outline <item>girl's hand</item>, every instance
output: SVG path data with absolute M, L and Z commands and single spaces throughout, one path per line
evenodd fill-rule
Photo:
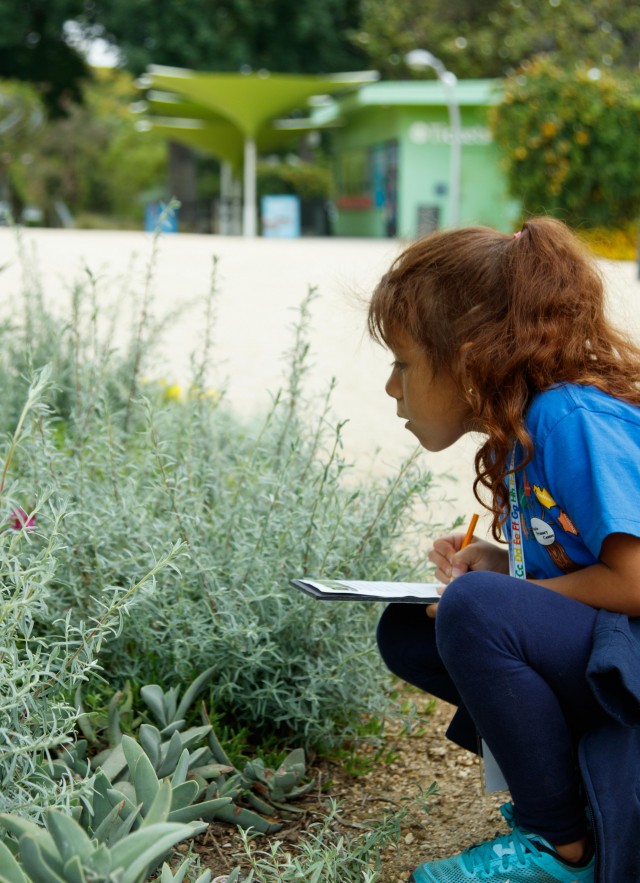
M 464 537 L 463 533 L 451 535 L 437 539 L 428 555 L 429 560 L 436 566 L 435 578 L 446 586 L 454 579 L 470 571 L 482 570 L 503 573 L 509 573 L 508 551 L 492 543 L 475 538 L 462 550 L 461 547 Z M 427 606 L 427 615 L 434 618 L 436 614 L 437 604 Z

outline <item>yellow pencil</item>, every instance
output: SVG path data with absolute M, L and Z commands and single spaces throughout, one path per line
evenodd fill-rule
M 476 512 L 472 517 L 468 528 L 465 536 L 463 540 L 460 548 L 463 549 L 470 543 L 473 538 L 479 516 Z

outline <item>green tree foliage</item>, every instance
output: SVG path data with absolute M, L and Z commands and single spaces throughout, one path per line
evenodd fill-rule
M 297 0 L 262 0 L 258 3 L 247 0 L 175 0 L 159 3 L 154 0 L 95 0 L 86 7 L 85 24 L 104 28 L 103 35 L 121 50 L 126 67 L 137 74 L 153 63 L 209 70 L 239 70 L 244 64 L 254 69 L 265 68 L 280 72 L 326 72 L 359 69 L 364 63 L 364 52 L 347 39 L 347 30 L 359 27 L 359 0 L 317 0 L 313 3 L 302 3 Z
M 86 86 L 84 103 L 71 105 L 66 117 L 50 121 L 31 137 L 28 153 L 16 151 L 12 152 L 7 172 L 17 205 L 35 204 L 47 212 L 55 200 L 62 200 L 74 214 L 109 215 L 122 220 L 139 220 L 142 215 L 144 197 L 162 191 L 166 172 L 166 150 L 164 140 L 152 132 L 142 133 L 136 129 L 137 118 L 130 106 L 137 94 L 130 74 L 114 69 L 99 69 L 91 83 Z M 0 97 L 5 93 L 6 84 L 0 83 Z
M 640 89 L 631 77 L 617 76 L 582 67 L 574 71 L 563 70 L 549 60 L 539 59 L 524 65 L 518 73 L 505 81 L 504 102 L 493 110 L 492 123 L 494 137 L 504 153 L 504 160 L 512 193 L 523 202 L 524 211 L 552 213 L 575 225 L 591 227 L 598 225 L 620 226 L 637 216 L 640 209 L 640 144 L 636 135 L 640 109 Z
M 90 70 L 81 55 L 65 40 L 64 23 L 82 12 L 82 3 L 77 0 L 0 0 L 0 78 L 21 80 L 33 83 L 40 92 L 50 115 L 59 116 L 66 113 L 70 103 L 81 101 L 82 82 L 90 78 Z
M 383 0 L 362 0 L 362 28 L 353 34 L 354 42 L 365 49 L 371 64 L 388 77 L 403 78 L 409 74 L 403 60 L 405 53 L 417 47 L 429 49 L 460 77 L 499 77 L 510 73 L 523 61 L 543 53 L 554 59 L 561 67 L 568 68 L 579 62 L 589 66 L 636 69 L 640 55 L 640 6 L 621 0 L 593 0 L 588 4 L 565 0 L 543 0 L 539 4 L 522 0 L 484 0 L 483 4 L 468 0 L 424 0 L 419 5 L 411 0 L 396 0 L 392 5 Z

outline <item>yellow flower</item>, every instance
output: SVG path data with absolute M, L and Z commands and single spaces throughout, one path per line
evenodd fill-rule
M 575 133 L 574 139 L 577 144 L 581 145 L 585 145 L 589 143 L 590 139 L 589 134 L 584 130 L 580 130 Z
M 163 391 L 163 399 L 168 402 L 169 401 L 180 401 L 182 397 L 182 387 L 177 384 L 172 384 L 166 386 Z
M 545 138 L 551 138 L 555 135 L 557 131 L 557 127 L 555 123 L 548 121 L 543 124 L 542 129 L 542 133 Z
M 516 159 L 520 160 L 524 160 L 527 156 L 527 152 L 526 148 L 522 146 L 518 146 L 514 151 L 514 155 Z

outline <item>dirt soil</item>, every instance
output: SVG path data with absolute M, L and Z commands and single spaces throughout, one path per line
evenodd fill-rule
M 509 797 L 504 793 L 487 796 L 483 790 L 480 765 L 476 757 L 447 741 L 444 736 L 453 708 L 445 703 L 431 701 L 421 694 L 411 691 L 410 698 L 424 718 L 424 723 L 408 730 L 393 720 L 386 724 L 383 758 L 376 761 L 368 772 L 355 775 L 348 772 L 355 764 L 342 760 L 316 762 L 310 770 L 317 780 L 317 787 L 299 806 L 306 811 L 296 823 L 288 825 L 274 837 L 292 848 L 303 834 L 305 826 L 327 813 L 328 796 L 337 801 L 341 810 L 341 831 L 348 839 L 366 830 L 368 820 L 379 820 L 387 813 L 410 802 L 411 810 L 402 822 L 399 845 L 386 849 L 382 855 L 382 872 L 378 883 L 406 883 L 410 873 L 420 863 L 454 854 L 473 844 L 505 832 L 506 828 L 497 808 Z M 197 843 L 203 866 L 211 869 L 220 883 L 235 865 L 243 865 L 243 853 L 239 836 L 228 826 L 213 824 Z M 358 762 L 363 765 L 380 751 L 373 747 L 358 748 Z M 424 801 L 419 798 L 435 781 L 438 791 Z

